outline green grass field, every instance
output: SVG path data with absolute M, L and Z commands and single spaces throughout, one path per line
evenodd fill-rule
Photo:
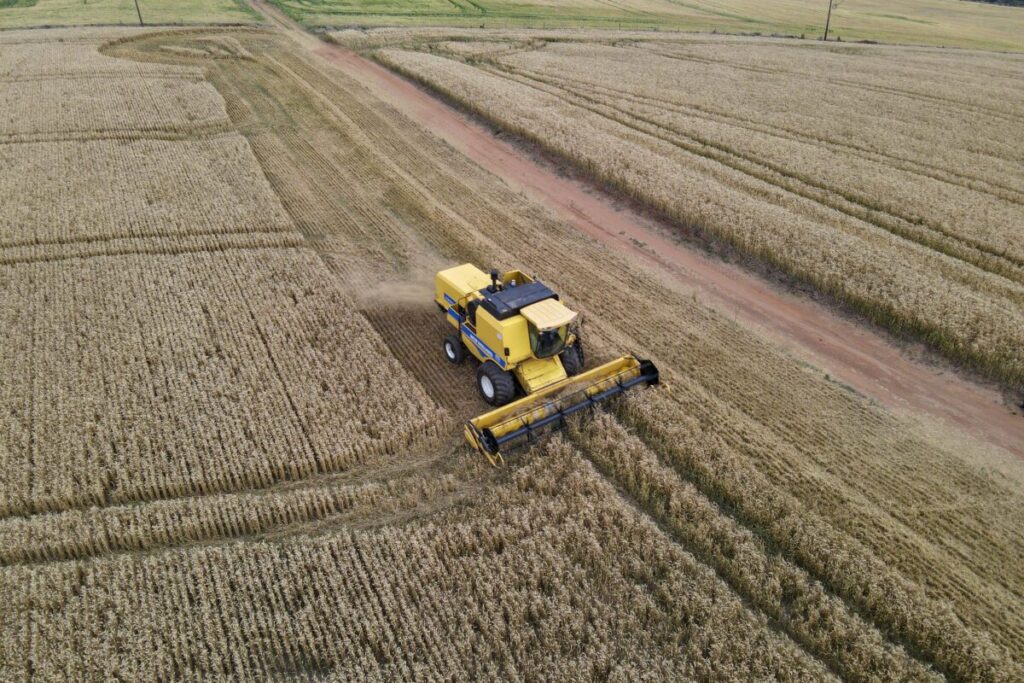
M 822 34 L 828 0 L 778 0 L 766 3 L 748 0 L 621 0 L 612 3 L 599 0 L 533 0 L 525 3 L 506 0 L 271 0 L 307 26 L 428 25 L 504 27 L 535 27 L 648 28 L 797 35 L 816 38 Z M 832 18 L 832 34 L 846 40 L 875 40 L 880 42 L 937 45 L 989 49 L 1024 51 L 1024 9 L 958 0 L 903 0 L 896 5 L 886 0 L 856 0 L 840 3 Z
M 145 24 L 216 24 L 255 23 L 261 17 L 242 0 L 138 0 L 138 10 L 134 0 L 0 0 L 0 28 L 23 28 L 43 26 L 107 25 L 112 24 L 139 25 L 139 14 Z

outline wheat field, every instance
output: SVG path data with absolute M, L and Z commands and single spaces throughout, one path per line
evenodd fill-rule
M 828 48 L 775 40 L 641 37 L 637 36 L 489 34 L 478 40 L 427 40 L 413 33 L 410 50 L 389 47 L 375 53 L 381 62 L 430 86 L 498 125 L 572 162 L 589 175 L 696 232 L 709 235 L 832 296 L 898 334 L 920 337 L 952 358 L 978 368 L 1013 388 L 1024 386 L 1024 257 L 1018 237 L 1024 228 L 1022 137 L 1016 133 L 1024 104 L 1018 84 L 1024 72 L 1024 62 L 1017 56 L 866 46 Z
M 256 24 L 262 17 L 244 2 L 236 0 L 3 0 L 0 4 L 0 29 L 38 27 L 106 25 L 120 25 L 131 26 L 171 24 Z
M 334 680 L 1018 680 L 1024 675 L 1023 473 L 1019 462 L 930 423 L 892 414 L 705 305 L 686 288 L 582 235 L 443 144 L 343 73 L 319 62 L 274 32 L 251 30 L 142 31 L 83 29 L 76 41 L 47 41 L 41 31 L 0 33 L 0 49 L 22 57 L 5 78 L 42 96 L 69 95 L 63 112 L 21 120 L 0 107 L 4 188 L 19 200 L 0 212 L 0 406 L 0 679 L 273 680 L 291 677 Z M 439 266 L 462 261 L 537 271 L 587 318 L 588 354 L 594 364 L 629 350 L 657 361 L 667 388 L 639 392 L 492 468 L 461 443 L 460 423 L 483 408 L 472 392 L 472 368 L 439 362 L 443 324 L 430 302 L 430 276 Z M 131 92 L 145 100 L 113 115 L 98 104 Z M 33 85 L 44 62 L 48 84 Z
M 749 0 L 615 0 L 532 0 L 528 3 L 503 0 L 273 0 L 269 0 L 305 26 L 330 28 L 391 26 L 520 29 L 586 28 L 611 30 L 638 29 L 661 31 L 677 30 L 755 35 L 781 35 L 813 39 L 822 37 L 830 3 L 813 0 L 778 0 L 768 3 Z M 833 3 L 829 40 L 862 41 L 985 49 L 1024 52 L 1024 14 L 1017 8 L 988 3 L 953 0 L 903 0 L 895 5 L 884 0 L 861 0 Z

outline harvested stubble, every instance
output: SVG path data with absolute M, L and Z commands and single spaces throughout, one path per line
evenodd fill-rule
M 468 59 L 442 42 L 418 46 L 418 51 L 387 49 L 375 53 L 382 62 L 426 84 L 500 125 L 577 164 L 586 172 L 690 228 L 710 234 L 813 285 L 899 333 L 920 336 L 952 358 L 971 364 L 1012 386 L 1024 386 L 1024 254 L 1016 237 L 1024 226 L 1020 137 L 1015 132 L 1024 101 L 1014 86 L 1024 69 L 1024 60 L 1008 55 L 970 56 L 963 65 L 939 51 L 909 50 L 914 62 L 886 74 L 879 65 L 902 56 L 897 48 L 829 52 L 775 41 L 659 40 L 610 45 L 569 40 L 521 42 L 512 50 L 503 41 L 492 54 L 476 48 Z M 921 90 L 936 79 L 927 70 L 952 71 L 957 85 Z M 757 66 L 751 54 L 767 53 L 770 66 Z

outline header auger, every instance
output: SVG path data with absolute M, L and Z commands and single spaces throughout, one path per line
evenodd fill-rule
M 462 363 L 467 353 L 481 361 L 476 374 L 479 393 L 494 409 L 467 422 L 464 431 L 468 443 L 486 456 L 493 465 L 504 461 L 499 451 L 508 444 L 533 437 L 540 429 L 561 424 L 564 418 L 624 392 L 640 384 L 658 384 L 659 374 L 653 363 L 627 355 L 585 372 L 577 314 L 562 304 L 558 295 L 543 283 L 517 270 L 500 274 L 495 269 L 488 275 L 470 263 L 437 272 L 435 286 L 435 301 L 456 331 L 444 339 L 443 352 L 451 363 Z

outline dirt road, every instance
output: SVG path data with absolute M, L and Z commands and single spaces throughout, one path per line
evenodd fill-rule
M 631 253 L 698 291 L 703 302 L 723 311 L 741 323 L 767 334 L 793 355 L 819 367 L 840 382 L 897 411 L 939 420 L 1024 458 L 1024 417 L 1007 407 L 998 391 L 913 359 L 883 334 L 844 318 L 829 307 L 784 291 L 758 276 L 674 241 L 661 226 L 630 210 L 617 207 L 612 199 L 577 181 L 562 177 L 409 81 L 350 50 L 320 40 L 264 0 L 251 0 L 254 7 L 294 40 L 369 88 L 372 92 L 518 191 L 552 209 L 558 216 L 621 253 Z

